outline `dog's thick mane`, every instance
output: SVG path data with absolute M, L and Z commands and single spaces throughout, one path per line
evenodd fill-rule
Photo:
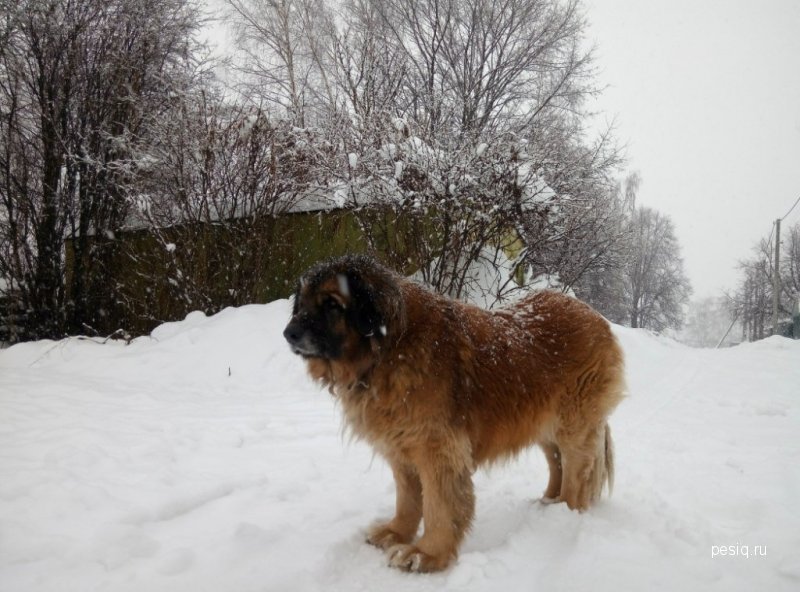
M 372 369 L 380 363 L 383 357 L 404 335 L 407 325 L 407 318 L 403 285 L 409 281 L 393 271 L 381 265 L 373 258 L 367 255 L 351 255 L 343 257 L 325 260 L 312 267 L 300 280 L 300 284 L 312 291 L 318 290 L 324 283 L 335 277 L 343 277 L 347 287 L 348 308 L 351 320 L 363 339 L 369 342 L 368 354 L 354 364 L 352 360 L 345 362 L 320 359 L 309 360 L 309 372 L 334 394 L 338 388 L 358 390 L 368 384 Z

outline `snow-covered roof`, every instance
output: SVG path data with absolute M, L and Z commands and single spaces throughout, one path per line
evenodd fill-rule
M 272 211 L 277 215 L 307 213 L 335 210 L 344 207 L 345 203 L 341 191 L 337 188 L 323 192 L 318 190 L 292 199 L 277 200 Z M 210 203 L 208 215 L 193 217 L 182 216 L 180 211 L 169 217 L 173 220 L 170 224 L 179 224 L 183 222 L 196 222 L 200 219 L 214 222 L 243 218 L 249 215 L 254 209 L 249 203 L 239 204 L 231 211 L 216 207 L 215 203 Z M 142 230 L 153 226 L 152 219 L 156 217 L 147 214 L 152 205 L 151 199 L 147 196 L 140 196 L 136 201 L 136 206 L 131 209 L 122 228 L 123 231 Z
M 380 149 L 380 154 L 391 168 L 388 178 L 372 174 L 361 176 L 358 169 L 364 159 L 363 155 L 353 152 L 346 154 L 351 176 L 350 181 L 342 181 L 312 189 L 299 196 L 294 195 L 279 199 L 271 210 L 277 215 L 331 211 L 349 206 L 360 207 L 378 200 L 399 201 L 409 196 L 398 184 L 408 166 L 421 167 L 425 172 L 431 162 L 447 158 L 443 151 L 434 148 L 417 136 L 410 135 L 385 144 Z M 187 216 L 176 209 L 175 213 L 160 212 L 158 217 L 152 210 L 153 198 L 140 195 L 121 230 L 139 230 L 151 227 L 154 219 L 162 218 L 170 221 L 168 225 L 204 220 L 212 222 L 242 218 L 264 208 L 255 208 L 247 202 L 232 207 L 210 200 L 202 206 L 196 205 L 196 215 Z M 539 204 L 553 200 L 558 195 L 544 180 L 540 171 L 534 169 L 534 162 L 522 144 L 517 153 L 516 173 L 514 181 L 522 190 L 522 209 L 533 209 Z M 442 182 L 431 176 L 430 180 L 436 190 L 454 195 L 460 190 L 455 184 L 451 183 L 446 187 L 436 185 Z M 474 148 L 474 158 L 484 159 L 493 147 L 483 141 Z M 464 180 L 469 185 L 473 184 L 468 173 Z M 503 170 L 508 170 L 509 162 L 505 161 Z M 469 186 L 462 189 L 469 192 Z

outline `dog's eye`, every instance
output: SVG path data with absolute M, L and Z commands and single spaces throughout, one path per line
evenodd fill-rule
M 325 299 L 324 304 L 325 309 L 329 311 L 336 312 L 340 312 L 344 310 L 344 308 L 341 303 L 334 298 L 330 297 Z

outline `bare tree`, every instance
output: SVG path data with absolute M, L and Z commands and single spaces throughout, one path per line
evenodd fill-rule
M 271 104 L 282 106 L 289 118 L 296 126 L 307 126 L 307 111 L 311 108 L 328 108 L 336 103 L 332 83 L 329 79 L 332 40 L 334 36 L 333 14 L 324 0 L 227 0 L 239 31 L 239 46 L 246 58 L 238 66 L 255 84 L 249 92 Z
M 687 303 L 691 292 L 691 287 L 683 269 L 683 262 L 671 219 L 655 210 L 639 206 L 634 212 L 630 222 L 631 232 L 631 255 L 624 275 L 625 283 L 625 293 L 631 327 L 649 328 L 658 331 L 668 328 L 681 329 L 684 316 L 683 306 Z
M 550 0 L 512 0 L 498 4 L 484 0 L 359 0 L 348 3 L 343 18 L 348 25 L 339 36 L 335 51 L 341 96 L 346 98 L 343 115 L 335 123 L 344 150 L 342 178 L 351 185 L 352 204 L 362 212 L 363 226 L 372 245 L 387 244 L 389 235 L 401 228 L 403 238 L 396 241 L 398 264 L 410 259 L 421 266 L 421 276 L 437 290 L 467 298 L 476 265 L 499 261 L 501 252 L 514 253 L 511 275 L 520 280 L 559 269 L 573 284 L 619 242 L 620 233 L 597 231 L 617 215 L 612 177 L 621 158 L 609 132 L 590 145 L 584 144 L 582 101 L 591 92 L 591 53 L 581 50 L 584 23 L 576 2 L 557 3 Z M 595 238 L 583 251 L 580 257 L 576 245 Z M 545 186 L 549 197 L 541 199 Z
M 558 3 L 551 0 L 505 0 L 499 3 L 488 0 L 362 0 L 361 9 L 353 16 L 370 19 L 369 26 L 376 28 L 375 15 L 380 18 L 379 29 L 388 43 L 405 55 L 406 73 L 402 95 L 397 105 L 402 115 L 433 133 L 451 132 L 473 136 L 486 129 L 504 132 L 526 130 L 554 116 L 562 117 L 576 110 L 585 96 L 595 91 L 590 82 L 591 53 L 582 49 L 582 36 L 585 25 L 576 0 Z
M 771 278 L 767 271 L 769 266 L 768 259 L 758 258 L 744 262 L 740 262 L 740 269 L 744 275 L 744 278 L 732 299 L 741 319 L 744 339 L 750 341 L 762 339 L 770 334 L 768 324 L 772 316 L 772 301 Z
M 126 256 L 142 274 L 138 281 L 120 287 L 119 296 L 136 319 L 165 320 L 147 316 L 166 307 L 150 301 L 167 291 L 173 314 L 181 315 L 197 309 L 211 314 L 229 306 L 257 301 L 259 293 L 268 283 L 268 262 L 286 253 L 276 222 L 278 216 L 291 210 L 300 200 L 313 198 L 323 184 L 316 176 L 317 140 L 282 120 L 274 124 L 263 110 L 229 102 L 209 89 L 184 96 L 162 120 L 157 137 L 139 157 L 142 194 L 134 196 L 135 218 L 157 245 L 128 240 Z
M 571 285 L 578 297 L 589 303 L 614 323 L 627 324 L 629 321 L 629 311 L 625 295 L 625 274 L 631 254 L 631 238 L 632 228 L 630 222 L 635 210 L 636 198 L 641 179 L 637 172 L 628 175 L 622 183 L 617 183 L 613 191 L 614 199 L 601 201 L 593 210 L 599 212 L 596 217 L 598 223 L 588 226 L 585 241 L 573 241 L 569 238 L 564 239 L 568 246 L 586 254 L 577 260 L 584 263 L 578 268 L 584 272 Z
M 125 195 L 131 183 L 131 147 L 145 138 L 147 121 L 166 103 L 192 69 L 198 18 L 189 0 L 46 0 L 0 1 L 4 43 L 0 44 L 0 132 L 6 138 L 0 164 L 0 234 L 3 240 L 0 274 L 11 279 L 21 304 L 29 313 L 30 336 L 58 336 L 66 330 L 88 330 L 106 314 L 113 301 L 107 270 L 114 245 L 114 231 L 126 219 Z M 64 240 L 71 237 L 75 248 L 71 276 L 66 278 Z
M 785 231 L 782 241 L 784 246 L 781 259 L 781 306 L 787 313 L 791 308 L 792 304 L 795 299 L 800 298 L 800 223 L 796 223 Z
M 377 6 L 372 0 L 352 0 L 343 4 L 345 23 L 333 40 L 334 76 L 341 100 L 337 106 L 343 113 L 351 115 L 364 131 L 387 124 L 390 119 L 401 115 L 400 94 L 407 77 L 406 51 L 395 43 L 386 42 L 391 31 L 384 24 Z
M 743 277 L 736 291 L 730 295 L 734 309 L 740 317 L 743 325 L 743 337 L 750 341 L 764 338 L 774 333 L 772 326 L 774 261 L 774 239 L 772 234 L 769 239 L 762 239 L 754 248 L 752 257 L 738 264 Z M 800 224 L 796 224 L 783 232 L 780 263 L 781 290 L 779 296 L 779 315 L 784 318 L 790 316 L 794 300 L 800 296 Z

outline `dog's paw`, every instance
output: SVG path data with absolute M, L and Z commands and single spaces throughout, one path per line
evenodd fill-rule
M 390 523 L 377 525 L 369 529 L 366 540 L 370 544 L 379 548 L 386 550 L 394 546 L 411 542 L 413 536 L 403 536 L 390 527 Z
M 422 573 L 439 571 L 445 569 L 450 562 L 450 558 L 431 555 L 420 550 L 417 546 L 408 544 L 398 544 L 388 549 L 389 566 L 406 571 Z
M 539 500 L 541 504 L 546 505 L 550 505 L 560 503 L 564 500 L 559 496 L 554 498 L 546 496 L 542 496 Z

